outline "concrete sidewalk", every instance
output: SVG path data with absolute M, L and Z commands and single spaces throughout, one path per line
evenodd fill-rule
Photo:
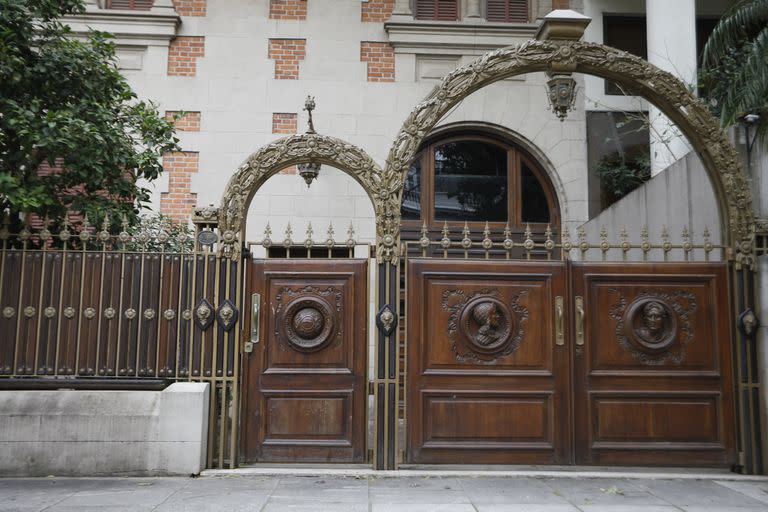
M 365 475 L 356 477 L 284 475 L 280 476 L 224 475 L 195 478 L 53 478 L 0 480 L 0 511 L 35 512 L 39 511 L 198 512 L 292 511 L 335 512 L 675 512 L 749 512 L 768 511 L 768 480 L 754 480 L 607 478 L 516 477 L 410 477 L 384 478 Z

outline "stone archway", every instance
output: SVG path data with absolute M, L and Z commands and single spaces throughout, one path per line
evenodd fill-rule
M 444 116 L 461 101 L 472 93 L 490 84 L 509 77 L 534 72 L 578 72 L 609 79 L 644 97 L 659 108 L 667 117 L 679 127 L 701 157 L 718 198 L 723 232 L 727 243 L 736 249 L 736 263 L 751 265 L 754 233 L 754 218 L 749 187 L 735 152 L 718 123 L 701 100 L 695 97 L 679 79 L 642 59 L 617 49 L 600 44 L 578 41 L 544 41 L 532 40 L 521 45 L 509 47 L 487 53 L 470 64 L 457 68 L 446 76 L 420 104 L 416 105 L 403 124 L 390 150 L 384 174 L 390 180 L 396 180 L 399 198 L 402 194 L 402 185 L 410 163 L 424 139 Z
M 398 175 L 391 172 L 387 174 L 371 158 L 367 153 L 358 147 L 339 139 L 310 132 L 281 139 L 266 145 L 255 152 L 240 166 L 227 185 L 218 212 L 222 251 L 235 259 L 240 253 L 248 208 L 254 195 L 267 179 L 285 167 L 311 161 L 336 167 L 353 177 L 364 189 L 373 203 L 376 220 L 377 254 L 379 261 L 391 259 L 399 233 L 399 214 L 402 183 Z

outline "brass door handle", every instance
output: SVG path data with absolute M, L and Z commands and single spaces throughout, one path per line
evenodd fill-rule
M 584 301 L 582 296 L 576 296 L 575 299 L 576 325 L 576 339 L 575 343 L 578 346 L 584 345 L 584 341 L 585 336 L 584 327 L 585 316 Z
M 562 296 L 555 296 L 555 345 L 561 346 L 565 344 L 564 323 L 564 300 Z
M 253 293 L 251 296 L 251 304 L 250 337 L 244 346 L 244 351 L 248 353 L 252 352 L 255 344 L 259 343 L 260 339 L 260 314 L 261 296 L 257 293 Z

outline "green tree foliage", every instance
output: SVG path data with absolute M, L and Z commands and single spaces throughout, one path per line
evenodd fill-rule
M 21 213 L 33 212 L 56 221 L 61 220 L 68 210 L 87 214 L 92 224 L 100 225 L 106 213 L 112 226 L 118 226 L 124 214 L 134 224 L 140 210 L 150 199 L 149 190 L 142 184 L 156 179 L 162 171 L 161 160 L 163 152 L 179 150 L 172 123 L 162 118 L 154 104 L 138 100 L 116 65 L 115 49 L 109 34 L 93 32 L 85 39 L 76 39 L 59 19 L 63 16 L 85 12 L 82 0 L 0 0 L 0 209 L 9 210 L 13 220 Z M 62 168 L 60 172 L 41 175 L 38 169 L 45 163 Z
M 713 103 L 715 111 L 720 117 L 723 126 L 731 125 L 744 115 L 750 113 L 761 114 L 760 130 L 763 136 L 768 132 L 768 0 L 738 0 L 724 15 L 716 26 L 705 46 L 702 59 L 703 68 L 702 79 L 703 90 Z

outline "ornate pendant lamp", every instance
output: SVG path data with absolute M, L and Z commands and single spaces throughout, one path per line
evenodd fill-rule
M 318 178 L 321 167 L 320 163 L 312 161 L 304 162 L 297 165 L 299 175 L 306 183 L 308 188 L 310 187 L 312 182 Z M 315 108 L 315 102 L 313 96 L 308 96 L 306 100 L 304 110 L 308 111 L 308 128 L 307 133 L 316 134 L 314 127 L 312 116 L 312 112 Z

